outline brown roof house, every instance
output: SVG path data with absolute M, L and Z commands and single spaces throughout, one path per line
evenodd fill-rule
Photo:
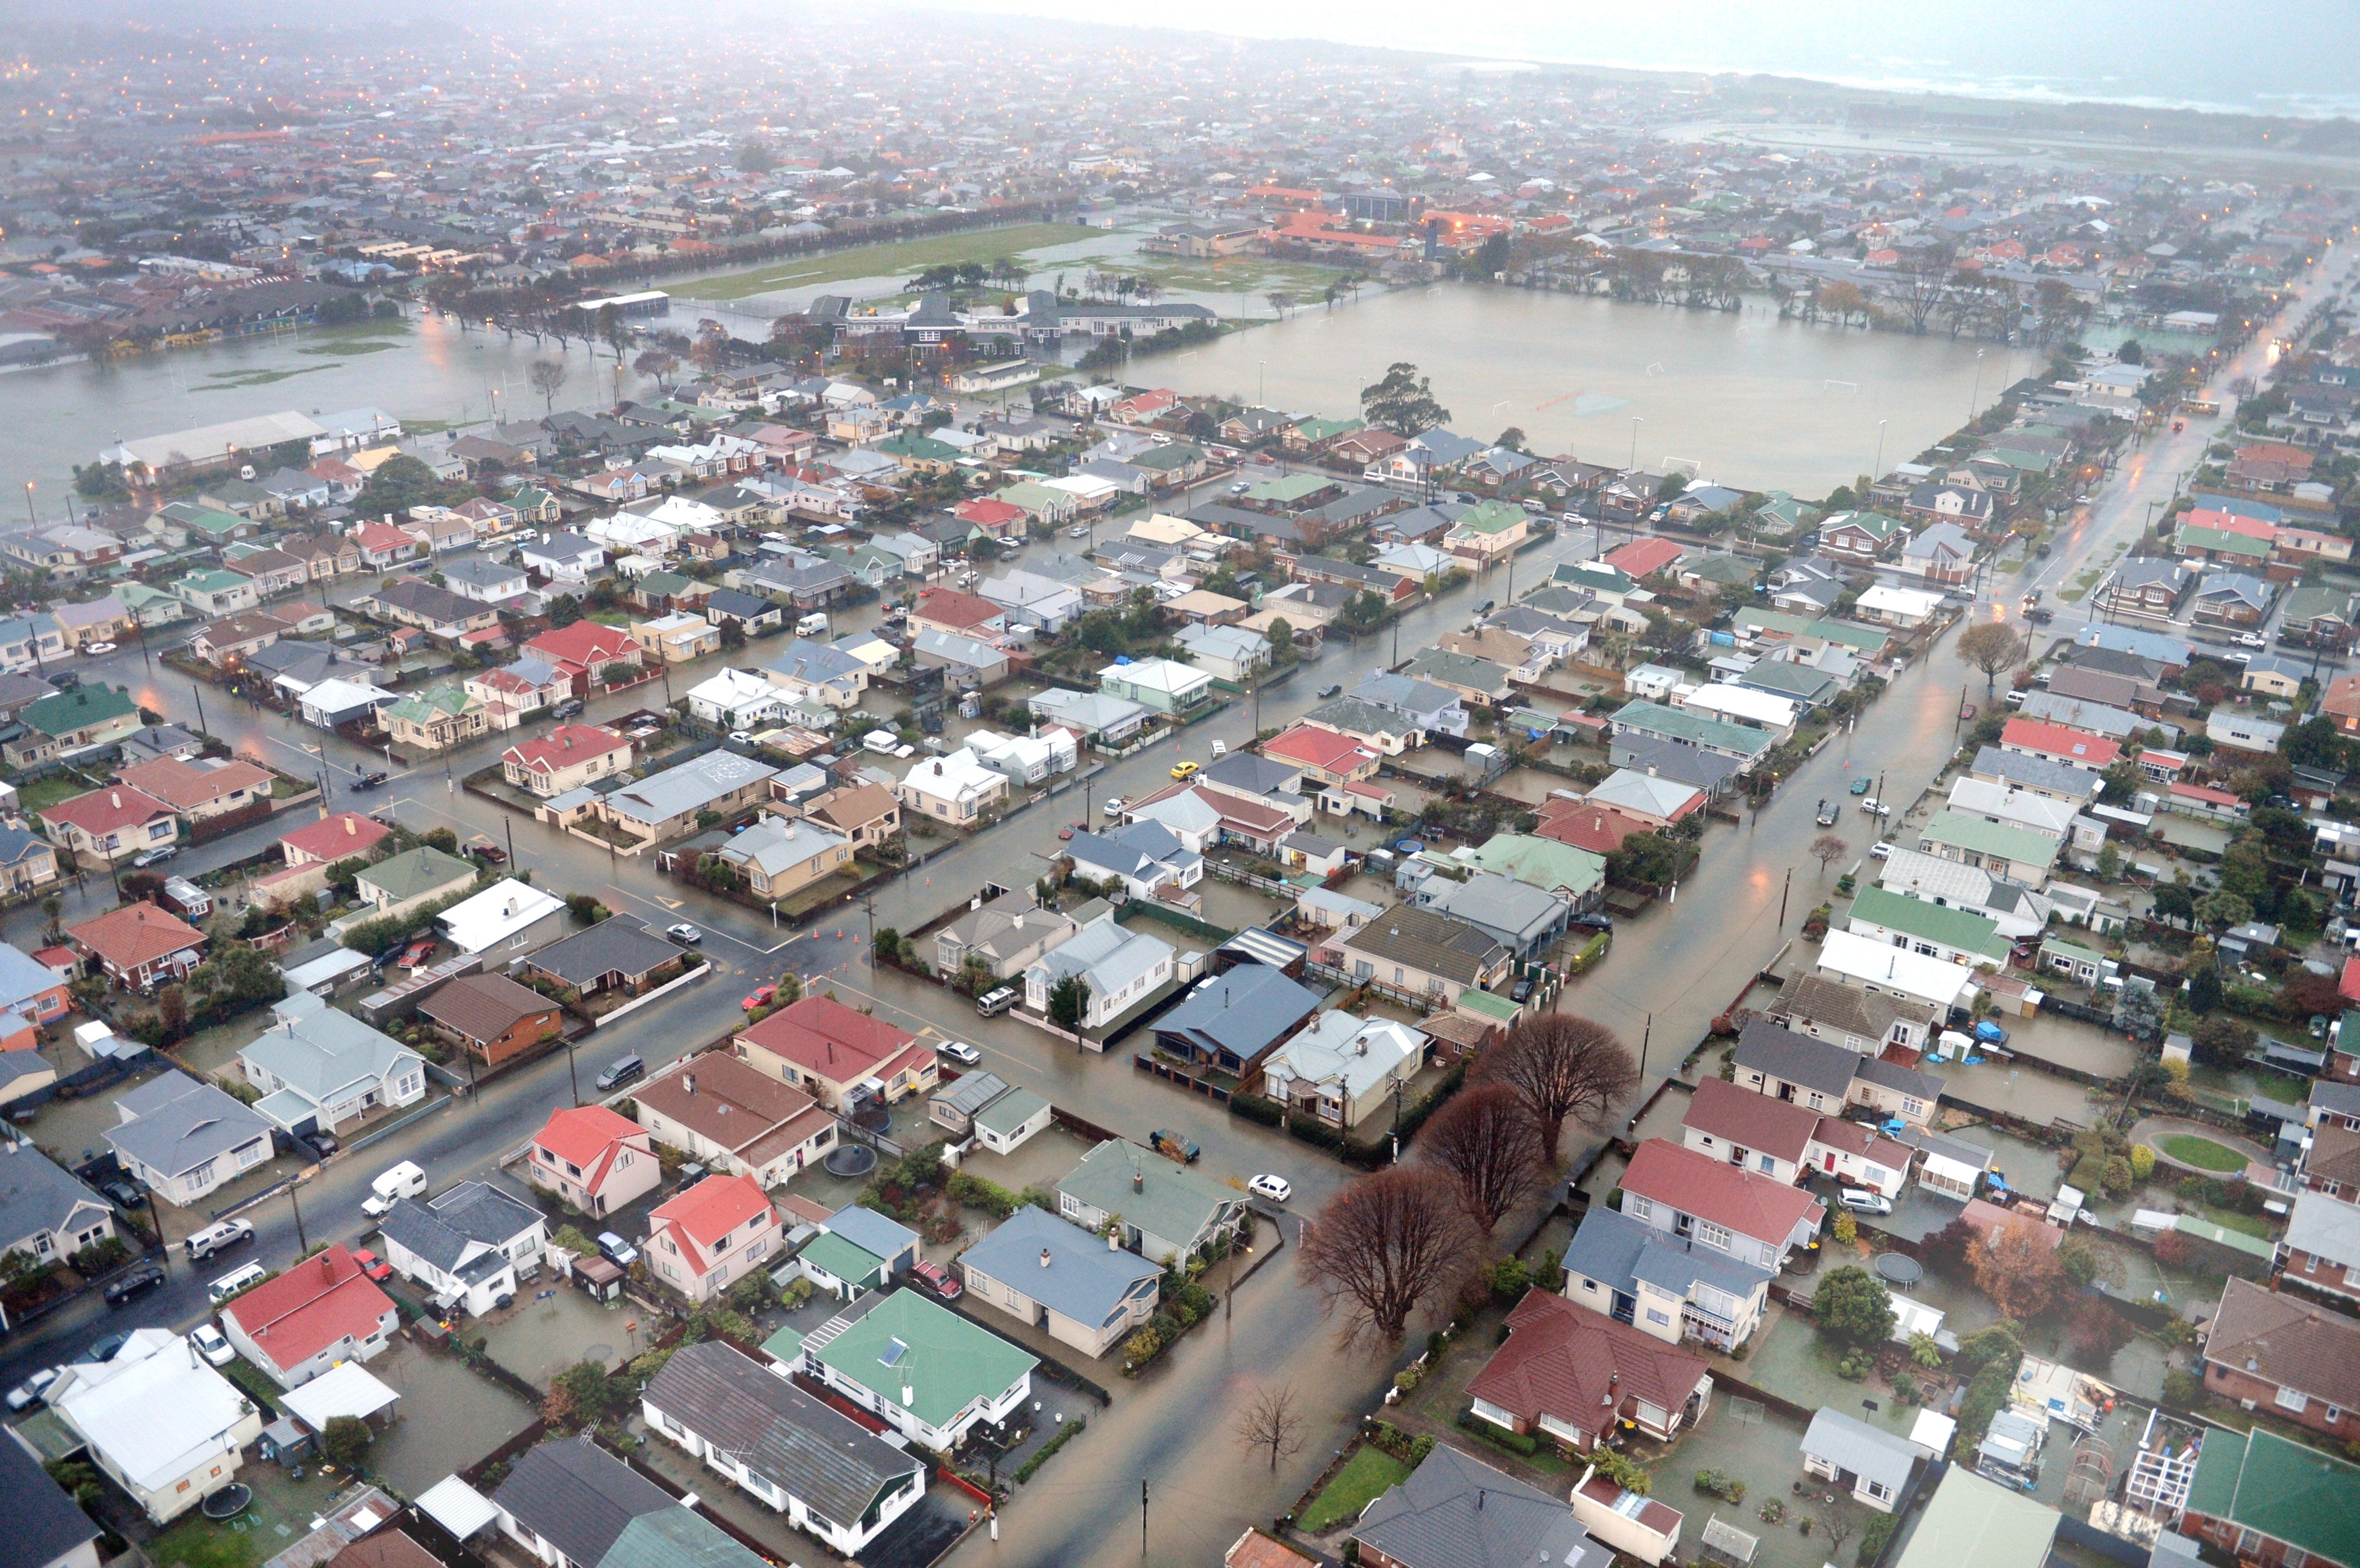
M 682 1060 L 649 1082 L 634 1096 L 639 1122 L 659 1141 L 720 1172 L 750 1175 L 766 1188 L 781 1185 L 836 1146 L 836 1121 L 808 1094 L 769 1077 L 735 1058 L 715 1051 Z
M 420 1011 L 444 1035 L 487 1066 L 498 1067 L 560 1032 L 563 1009 L 550 998 L 496 972 L 461 976 L 438 988 L 420 1007 Z
M 125 987 L 146 991 L 160 980 L 182 978 L 204 960 L 205 934 L 149 901 L 121 906 L 95 919 L 67 929 L 74 946 L 96 958 L 109 978 Z
M 2208 1391 L 2344 1442 L 2360 1432 L 2360 1323 L 2302 1297 L 2278 1293 L 2238 1278 L 2228 1279 L 2206 1336 L 2203 1352 L 2203 1381 Z
M 1705 1414 L 1713 1387 L 1704 1360 L 1544 1289 L 1529 1291 L 1506 1320 L 1509 1337 L 1469 1386 L 1474 1416 L 1521 1435 L 1543 1437 L 1575 1452 L 1587 1452 L 1625 1421 L 1656 1442 L 1667 1442 Z

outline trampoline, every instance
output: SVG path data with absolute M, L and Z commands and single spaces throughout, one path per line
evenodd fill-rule
M 823 1158 L 823 1166 L 831 1174 L 842 1177 L 858 1177 L 869 1173 L 878 1165 L 878 1154 L 870 1145 L 858 1143 L 841 1143 Z
M 201 1511 L 208 1520 L 225 1521 L 245 1511 L 252 1501 L 253 1491 L 246 1484 L 235 1483 L 205 1497 L 201 1503 Z
M 1897 1252 L 1887 1252 L 1878 1255 L 1874 1261 L 1874 1269 L 1877 1276 L 1890 1284 L 1904 1287 L 1914 1286 L 1924 1277 L 1924 1267 L 1917 1259 Z

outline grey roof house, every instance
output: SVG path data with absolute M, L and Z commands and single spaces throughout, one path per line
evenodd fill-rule
M 859 1553 L 923 1494 L 926 1465 L 727 1344 L 708 1341 L 680 1347 L 641 1391 L 642 1410 L 651 1428 L 845 1557 Z
M 115 1235 L 113 1210 L 91 1190 L 27 1141 L 0 1141 L 0 1256 L 20 1251 L 38 1267 L 58 1263 L 82 1247 Z
M 46 1472 L 26 1444 L 0 1441 L 0 1515 L 8 1520 L 4 1544 L 0 1544 L 0 1568 L 98 1568 L 100 1559 L 95 1543 L 102 1530 Z
M 1608 1568 L 1615 1554 L 1583 1530 L 1568 1503 L 1444 1444 L 1437 1444 L 1407 1479 L 1387 1489 L 1366 1508 L 1349 1531 L 1362 1562 L 1381 1562 L 1393 1568 Z
M 1465 921 L 1494 939 L 1518 958 L 1530 957 L 1565 931 L 1571 918 L 1571 905 L 1551 893 L 1495 873 L 1480 872 L 1462 882 L 1440 876 L 1429 877 L 1418 887 L 1415 896 L 1417 906 Z
M 1841 1411 L 1822 1406 L 1815 1414 L 1799 1445 L 1808 1473 L 1836 1483 L 1865 1505 L 1883 1512 L 1894 1512 L 1918 1461 L 1930 1456 L 1925 1449 L 1899 1435 L 1868 1424 Z
M 291 1136 L 316 1130 L 332 1131 L 377 1108 L 408 1106 L 424 1099 L 426 1088 L 423 1057 L 348 1014 L 331 1008 L 308 991 L 299 992 L 274 1007 L 274 1024 L 238 1053 L 246 1080 L 264 1094 L 253 1108 Z
M 1744 1343 L 1757 1325 L 1765 1308 L 1772 1272 L 1710 1248 L 1698 1249 L 1688 1238 L 1655 1229 L 1637 1218 L 1601 1206 L 1590 1209 L 1566 1249 L 1567 1298 L 1671 1344 L 1692 1338 L 1725 1350 Z
M 546 1239 L 546 1222 L 541 1211 L 482 1181 L 465 1181 L 425 1203 L 404 1199 L 390 1206 L 380 1224 L 388 1262 L 398 1271 L 427 1290 L 440 1305 L 462 1307 L 478 1316 L 518 1291 L 517 1265 L 538 1259 Z
M 959 1257 L 970 1301 L 984 1302 L 1095 1357 L 1105 1354 L 1154 1313 L 1161 1268 L 1136 1254 L 1109 1248 L 1097 1236 L 1055 1215 L 1025 1205 Z
M 270 1158 L 274 1149 L 273 1127 L 268 1121 L 217 1087 L 174 1070 L 124 1093 L 115 1101 L 120 1124 L 105 1132 L 106 1140 L 126 1170 L 167 1201 L 185 1206 L 197 1201 L 224 1182 Z
M 1094 1232 L 1120 1215 L 1119 1241 L 1152 1262 L 1162 1263 L 1187 1256 L 1222 1234 L 1232 1232 L 1246 1205 L 1241 1192 L 1123 1139 L 1100 1143 L 1056 1184 L 1061 1216 Z
M 1275 970 L 1258 964 L 1244 964 L 1197 982 L 1187 999 L 1155 1021 L 1155 1040 L 1161 1049 L 1233 1074 L 1246 1074 L 1317 1010 L 1321 996 Z
M 1070 938 L 1080 927 L 1075 917 L 1061 910 L 1041 907 L 1030 890 L 1018 890 L 984 903 L 979 901 L 936 933 L 936 971 L 946 975 L 956 975 L 971 959 L 983 966 L 994 978 L 1005 980 L 1020 974 L 1043 953 Z
M 572 987 L 586 996 L 618 985 L 637 991 L 649 983 L 657 970 L 671 963 L 685 961 L 682 949 L 650 931 L 635 916 L 617 914 L 540 950 L 525 961 L 530 969 Z
M 656 1568 L 657 1564 L 692 1565 L 695 1568 L 763 1568 L 764 1561 L 701 1515 L 600 1447 L 586 1433 L 576 1439 L 546 1442 L 520 1455 L 490 1498 L 500 1530 L 551 1568 Z

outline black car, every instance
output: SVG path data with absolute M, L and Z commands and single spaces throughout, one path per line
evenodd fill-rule
M 390 775 L 383 770 L 376 770 L 358 774 L 349 788 L 354 792 L 361 792 L 374 789 L 384 784 Z
M 168 1277 L 162 1267 L 154 1263 L 145 1263 L 127 1270 L 107 1283 L 102 1291 L 105 1302 L 111 1309 L 120 1309 L 145 1293 L 165 1284 Z
M 100 1183 L 100 1192 L 119 1207 L 128 1210 L 141 1208 L 145 1200 L 140 1189 L 126 1180 L 117 1178 Z
M 85 1349 L 81 1359 L 86 1363 L 102 1364 L 110 1361 L 127 1343 L 129 1335 L 127 1332 L 116 1332 L 108 1334 L 95 1341 Z
M 1487 599 L 1476 607 L 1474 615 L 1478 616 L 1483 615 L 1491 612 L 1495 605 L 1495 601 Z
M 1341 683 L 1332 683 L 1317 691 L 1317 700 L 1323 701 L 1333 698 L 1340 694 L 1342 691 Z
M 1534 989 L 1534 983 L 1528 978 L 1519 978 L 1512 985 L 1511 1000 L 1520 1005 L 1529 1000 Z
M 1574 918 L 1571 923 L 1576 927 L 1598 931 L 1612 931 L 1614 923 L 1611 916 L 1598 913 L 1584 913 Z
M 317 1158 L 322 1160 L 336 1152 L 341 1146 L 333 1134 L 314 1130 L 299 1135 L 297 1141 Z
M 568 698 L 553 705 L 550 713 L 553 720 L 562 721 L 574 717 L 585 712 L 585 704 L 580 698 Z

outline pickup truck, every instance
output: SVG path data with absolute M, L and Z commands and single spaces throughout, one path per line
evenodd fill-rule
M 1149 1134 L 1149 1146 L 1157 1152 L 1182 1164 L 1195 1163 L 1201 1156 L 1200 1146 L 1168 1130 L 1158 1128 Z

